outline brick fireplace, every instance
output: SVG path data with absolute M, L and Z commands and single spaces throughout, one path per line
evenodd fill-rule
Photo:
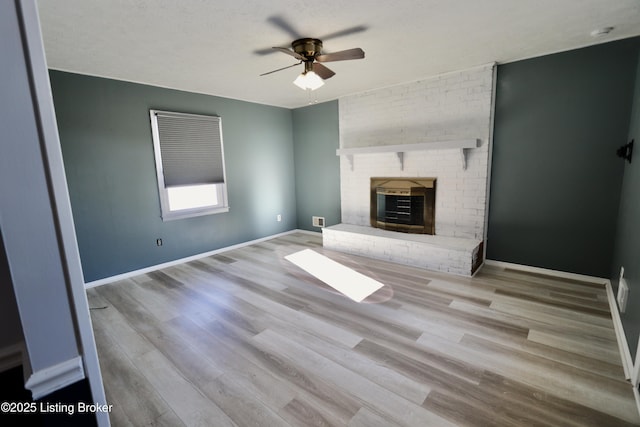
M 494 67 L 489 65 L 447 74 L 407 84 L 347 96 L 339 100 L 341 200 L 342 224 L 323 229 L 324 244 L 334 249 L 456 274 L 471 275 L 482 261 L 487 212 L 491 118 L 492 111 Z M 426 227 L 432 232 L 413 234 L 391 217 L 378 227 L 379 217 L 378 193 L 373 197 L 373 180 L 390 176 L 394 181 L 433 180 L 433 222 Z M 392 246 L 398 255 L 390 255 Z

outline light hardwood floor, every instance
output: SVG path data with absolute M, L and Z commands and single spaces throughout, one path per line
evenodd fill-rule
M 94 330 L 108 401 L 114 405 L 111 417 L 113 426 L 363 426 L 636 426 L 640 421 L 630 384 L 625 381 L 604 286 L 486 267 L 474 278 L 462 278 L 324 250 L 319 236 L 297 233 L 88 290 Z M 287 255 L 309 247 L 386 284 L 360 305 L 345 298 L 284 259 Z

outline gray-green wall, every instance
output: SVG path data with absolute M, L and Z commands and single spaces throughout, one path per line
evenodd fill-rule
M 626 144 L 637 58 L 638 39 L 630 39 L 498 66 L 487 255 L 490 259 L 609 278 L 611 267 L 618 208 L 624 163 L 614 154 L 618 146 Z
M 620 267 L 625 267 L 625 275 L 630 291 L 626 311 L 621 316 L 626 336 L 632 355 L 635 357 L 640 331 L 640 57 L 635 82 L 635 92 L 628 141 L 634 140 L 635 150 L 634 157 L 631 163 L 624 163 L 624 174 L 619 211 L 615 253 L 611 276 L 612 283 L 617 286 L 619 277 Z
M 297 227 L 292 119 L 292 110 L 211 96 L 56 71 L 51 71 L 50 76 L 79 247 L 85 279 L 88 282 L 293 229 Z M 149 115 L 150 108 L 221 116 L 224 142 L 230 212 L 226 213 L 165 222 L 161 219 Z M 158 238 L 163 239 L 163 247 L 155 245 Z M 282 222 L 275 221 L 278 214 L 282 214 Z
M 293 135 L 295 143 L 295 167 L 297 216 L 298 228 L 313 231 L 320 231 L 320 229 L 312 226 L 312 216 L 324 217 L 326 226 L 339 224 L 341 217 L 340 194 L 340 163 L 336 151 L 339 147 L 338 110 L 338 101 L 332 101 L 293 110 Z

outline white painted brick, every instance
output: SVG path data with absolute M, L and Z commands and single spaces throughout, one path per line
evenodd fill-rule
M 323 236 L 324 246 L 328 248 L 409 265 L 441 271 L 470 276 L 473 255 L 477 250 L 478 241 L 464 241 L 465 249 L 447 248 L 429 243 L 430 236 L 423 236 L 422 242 L 404 240 L 396 237 L 396 233 L 386 232 L 388 236 L 380 235 L 370 235 L 366 232 L 373 229 L 363 228 L 355 233 L 352 225 L 350 231 L 346 231 L 340 226 L 323 228 Z M 391 233 L 395 237 L 388 237 Z
M 458 150 L 438 150 L 407 152 L 404 158 L 404 170 L 400 170 L 400 164 L 394 153 L 354 155 L 352 171 L 350 162 L 344 156 L 340 160 L 342 223 L 369 226 L 369 179 L 373 176 L 413 176 L 437 178 L 436 213 L 436 234 L 481 239 L 484 233 L 488 169 L 488 145 L 490 124 L 493 67 L 487 66 L 457 72 L 405 84 L 344 97 L 339 100 L 340 146 L 344 148 L 417 143 L 449 139 L 480 138 L 481 147 L 466 150 L 467 170 L 462 170 L 462 159 Z M 417 258 L 425 258 L 424 254 L 414 248 Z M 435 256 L 432 250 L 427 258 Z M 459 272 L 457 267 L 450 268 Z

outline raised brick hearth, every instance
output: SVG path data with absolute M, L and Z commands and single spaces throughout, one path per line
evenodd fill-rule
M 330 249 L 432 270 L 467 276 L 472 275 L 479 266 L 482 260 L 482 242 L 478 240 L 452 237 L 401 233 L 369 227 L 345 224 L 340 224 L 323 229 L 323 246 Z

